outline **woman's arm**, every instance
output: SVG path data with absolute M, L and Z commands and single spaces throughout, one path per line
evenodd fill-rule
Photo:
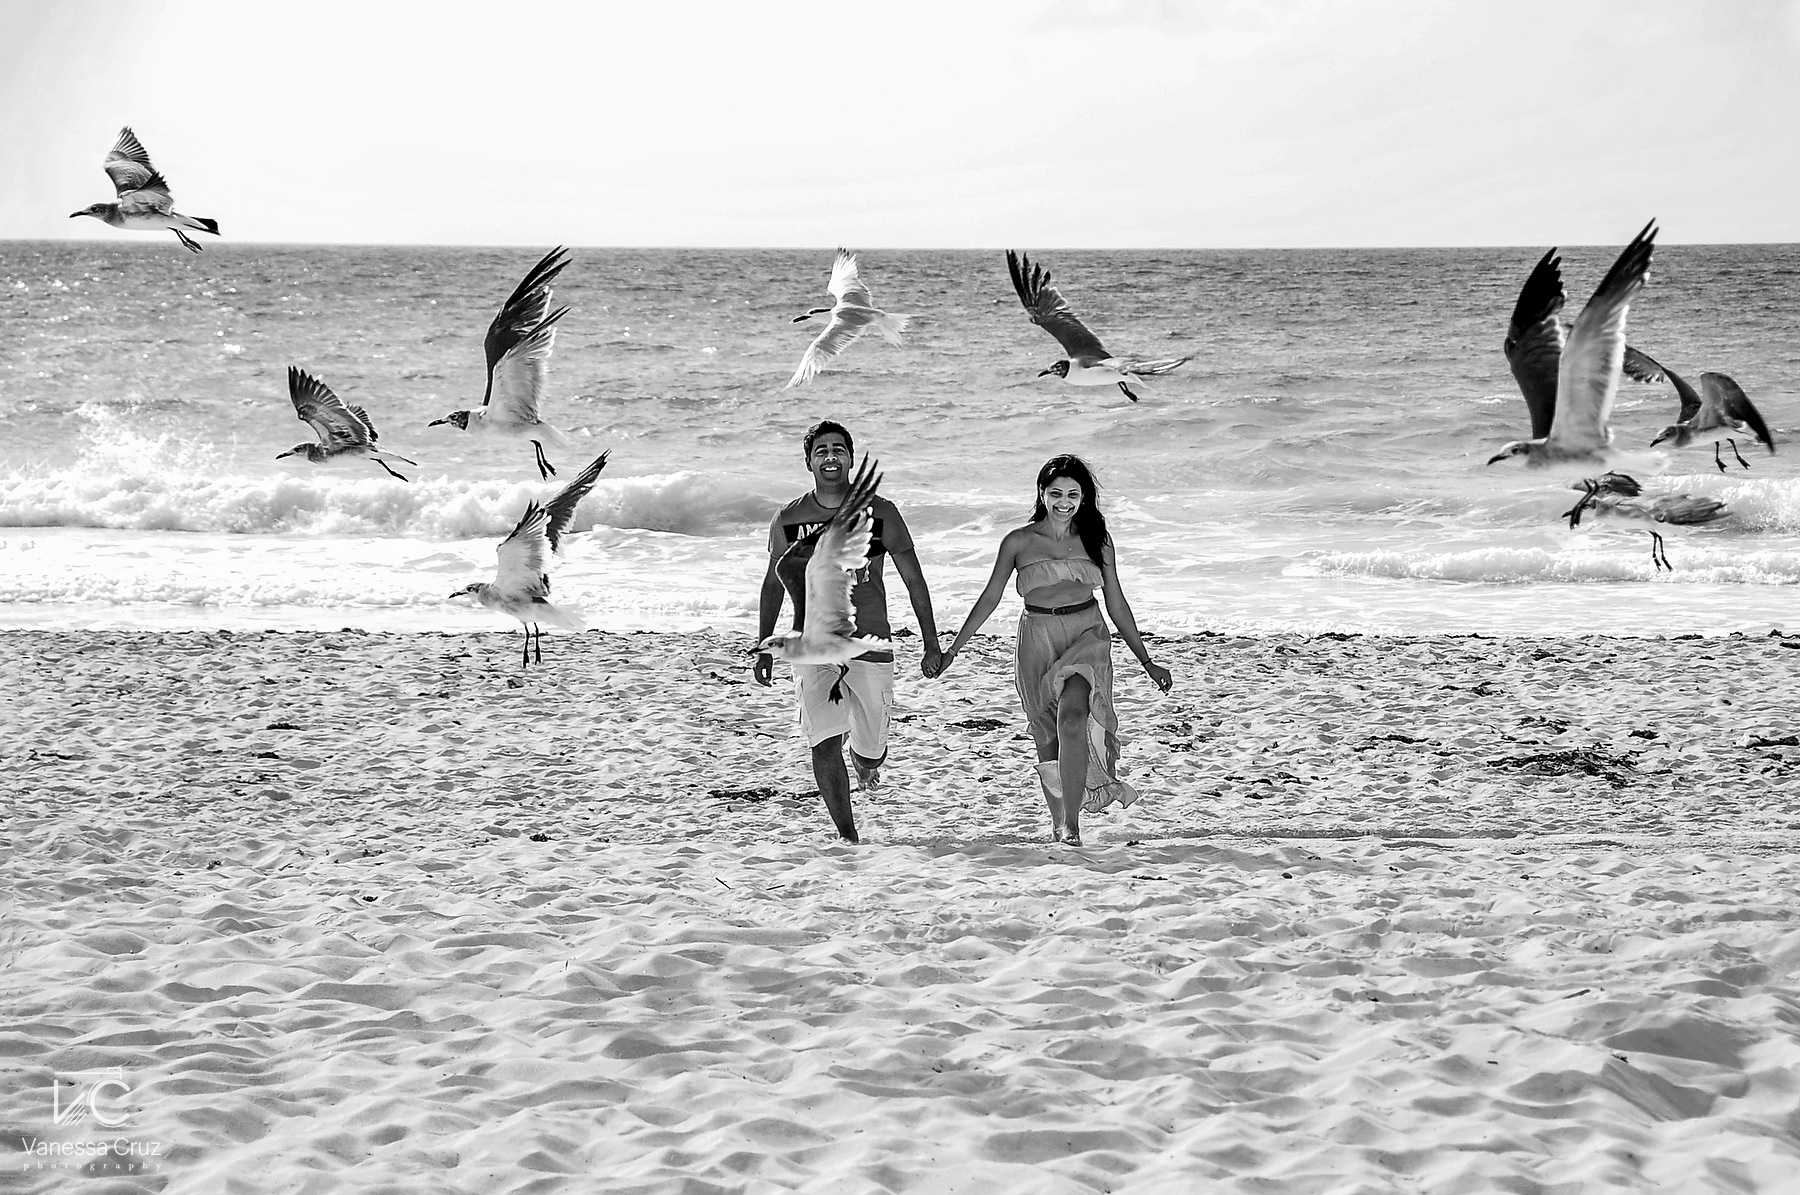
M 1103 589 L 1107 613 L 1122 638 L 1147 674 L 1161 691 L 1168 692 L 1172 686 L 1172 675 L 1152 660 L 1140 636 L 1131 607 L 1124 595 L 1118 577 L 1113 544 L 1109 536 L 1103 548 Z
M 979 629 L 996 608 L 1004 594 L 1006 585 L 1016 567 L 1019 531 L 1015 530 L 1004 537 L 998 550 L 990 578 L 955 637 L 950 648 L 942 654 L 938 676 L 947 671 L 958 652 Z

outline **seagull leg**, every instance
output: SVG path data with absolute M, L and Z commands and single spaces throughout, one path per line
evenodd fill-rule
M 1734 439 L 1728 439 L 1728 442 L 1740 466 L 1746 469 L 1750 468 L 1749 464 L 1744 459 L 1736 446 Z
M 1668 560 L 1662 535 L 1654 531 L 1648 531 L 1653 541 L 1652 549 L 1653 563 L 1658 572 L 1665 568 L 1673 573 L 1673 566 Z
M 203 252 L 201 246 L 178 229 L 171 229 L 183 245 L 192 252 L 197 253 Z
M 531 631 L 529 622 L 523 624 L 525 638 L 522 656 L 522 668 L 528 668 L 530 663 L 530 653 Z
M 1725 472 L 1727 468 L 1723 464 L 1720 453 L 1719 443 L 1715 440 L 1715 462 L 1720 472 Z
M 404 482 L 409 482 L 410 479 L 399 473 L 386 463 L 386 461 L 379 458 L 374 458 L 386 472 L 393 477 Z
M 1134 402 L 1138 402 L 1139 398 L 1129 387 L 1123 380 L 1117 383 L 1120 389 L 1125 395 L 1129 399 Z
M 541 648 L 541 626 L 534 626 L 535 633 L 534 662 L 540 664 L 542 663 Z
M 542 480 L 547 480 L 556 475 L 556 470 L 547 459 L 541 443 L 535 439 L 531 441 L 534 448 L 537 466 L 540 470 L 540 476 Z

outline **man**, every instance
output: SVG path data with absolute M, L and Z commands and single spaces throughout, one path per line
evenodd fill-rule
M 878 788 L 880 768 L 885 761 L 893 681 L 893 652 L 874 649 L 849 662 L 847 672 L 835 665 L 798 665 L 794 667 L 801 728 L 809 744 L 816 783 L 841 839 L 859 842 L 842 748 L 846 737 L 861 788 Z M 803 443 L 806 462 L 814 488 L 783 507 L 772 520 L 768 540 L 769 562 L 760 590 L 758 644 L 773 633 L 785 596 L 792 595 L 797 629 L 803 619 L 808 544 L 790 555 L 789 548 L 828 521 L 849 493 L 854 453 L 852 434 L 841 424 L 826 419 L 807 431 Z M 852 592 L 856 634 L 887 640 L 890 636 L 882 558 L 889 557 L 908 591 L 923 642 L 922 674 L 930 678 L 941 668 L 941 655 L 931 602 L 907 526 L 894 504 L 878 494 L 871 505 L 873 539 L 867 564 L 857 572 Z M 773 657 L 759 652 L 752 672 L 755 682 L 766 687 L 772 682 Z

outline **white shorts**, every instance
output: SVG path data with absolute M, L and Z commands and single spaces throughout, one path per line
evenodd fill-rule
M 800 725 L 810 747 L 833 737 L 847 734 L 852 751 L 867 760 L 881 760 L 885 756 L 893 687 L 893 661 L 851 660 L 840 687 L 841 701 L 831 701 L 829 693 L 839 681 L 841 669 L 836 665 L 799 664 L 794 666 Z

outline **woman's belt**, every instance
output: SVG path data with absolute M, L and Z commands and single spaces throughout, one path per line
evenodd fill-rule
M 1097 605 L 1098 598 L 1091 596 L 1085 600 L 1078 603 L 1054 607 L 1045 607 L 1035 606 L 1027 603 L 1024 608 L 1026 612 L 1031 614 L 1061 616 L 1081 612 Z

